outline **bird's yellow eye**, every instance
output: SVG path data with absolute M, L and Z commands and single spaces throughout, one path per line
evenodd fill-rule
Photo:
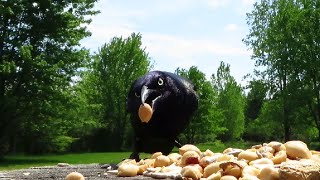
M 158 81 L 158 85 L 161 86 L 165 83 L 164 82 L 162 78 L 159 78 Z

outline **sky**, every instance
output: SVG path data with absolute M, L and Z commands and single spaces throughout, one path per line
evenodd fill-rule
M 216 73 L 221 61 L 230 64 L 231 74 L 239 84 L 245 84 L 244 76 L 249 73 L 252 73 L 254 68 L 254 62 L 251 58 L 252 51 L 248 49 L 242 41 L 249 32 L 249 27 L 246 23 L 246 13 L 251 11 L 255 0 L 101 0 L 96 3 L 95 9 L 100 10 L 101 13 L 92 17 L 92 23 L 88 25 L 88 29 L 93 35 L 81 41 L 82 45 L 90 49 L 92 53 L 97 52 L 102 45 L 109 42 L 114 37 L 128 37 L 132 32 L 141 33 L 143 46 L 154 64 L 154 70 L 159 70 L 173 72 L 177 67 L 187 69 L 192 66 L 197 66 L 200 71 L 206 74 L 208 78 L 214 73 Z

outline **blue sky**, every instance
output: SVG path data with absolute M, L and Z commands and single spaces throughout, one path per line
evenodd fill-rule
M 96 52 L 104 43 L 110 42 L 111 38 L 115 36 L 119 36 L 128 37 L 132 32 L 141 33 L 143 45 L 154 63 L 154 70 L 160 70 L 173 72 L 177 67 L 188 69 L 192 65 L 196 66 L 209 77 L 212 73 L 216 73 L 221 60 L 231 65 L 231 73 L 240 84 L 246 84 L 241 78 L 248 73 L 252 73 L 254 68 L 254 62 L 250 57 L 252 53 L 244 44 L 241 40 L 248 34 L 249 28 L 246 22 L 246 13 L 251 11 L 255 0 L 137 0 L 133 1 L 117 0 L 99 0 L 95 7 L 102 12 L 93 17 L 88 29 L 92 32 L 92 36 L 81 41 L 84 46 L 91 49 L 92 52 Z

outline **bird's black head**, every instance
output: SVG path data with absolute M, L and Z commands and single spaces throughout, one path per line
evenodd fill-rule
M 161 110 L 157 107 L 161 107 L 162 111 L 166 107 L 176 107 L 180 104 L 187 103 L 183 101 L 188 100 L 186 95 L 191 93 L 195 95 L 194 87 L 192 83 L 188 80 L 182 77 L 172 73 L 160 71 L 152 71 L 136 80 L 132 85 L 128 95 L 128 111 L 131 113 L 136 113 L 140 105 L 144 103 L 148 103 L 152 108 L 155 113 Z M 197 101 L 196 104 L 193 104 L 195 109 L 197 108 Z

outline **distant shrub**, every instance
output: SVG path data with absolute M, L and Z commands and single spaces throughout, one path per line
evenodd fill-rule
M 320 151 L 320 142 L 311 142 L 309 146 L 310 151 L 311 150 L 315 150 Z
M 65 152 L 70 150 L 70 147 L 73 141 L 74 142 L 75 140 L 76 139 L 68 136 L 58 136 L 52 140 L 51 145 L 51 149 L 50 149 L 52 152 L 59 153 Z

